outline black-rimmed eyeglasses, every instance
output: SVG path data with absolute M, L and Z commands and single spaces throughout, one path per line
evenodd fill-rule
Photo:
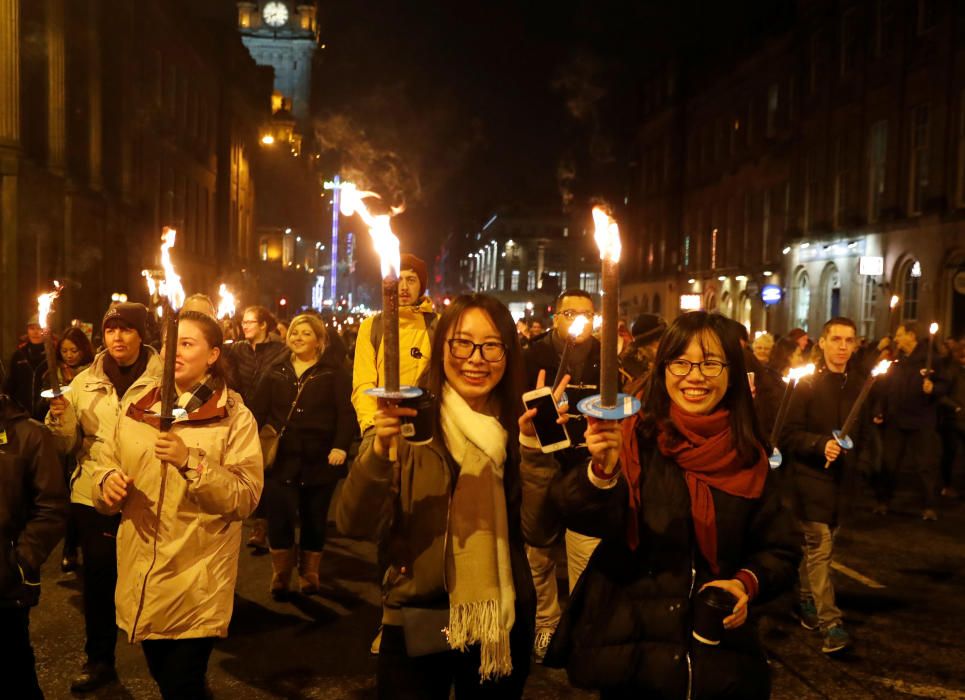
M 500 342 L 495 342 L 475 343 L 467 339 L 454 338 L 447 341 L 449 347 L 450 353 L 454 358 L 463 360 L 470 359 L 476 351 L 478 349 L 482 358 L 488 362 L 498 362 L 504 358 L 506 351 L 506 345 Z
M 666 367 L 673 376 L 684 377 L 689 375 L 694 367 L 697 367 L 703 376 L 709 378 L 714 378 L 720 376 L 727 364 L 716 360 L 706 360 L 699 362 L 693 362 L 682 359 L 678 359 L 667 362 Z

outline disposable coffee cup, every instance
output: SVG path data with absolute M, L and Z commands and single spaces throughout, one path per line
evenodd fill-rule
M 432 418 L 431 409 L 436 399 L 429 393 L 425 392 L 419 396 L 399 401 L 399 407 L 414 409 L 418 412 L 416 416 L 402 416 L 401 421 L 401 434 L 410 444 L 419 445 L 428 444 L 432 439 Z
M 693 628 L 692 635 L 698 642 L 709 645 L 718 645 L 723 635 L 723 620 L 731 614 L 738 599 L 733 594 L 721 588 L 714 586 L 708 586 L 699 592 L 696 597 L 693 613 Z

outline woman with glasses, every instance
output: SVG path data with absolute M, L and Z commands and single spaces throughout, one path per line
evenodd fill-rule
M 520 698 L 530 665 L 530 651 L 534 635 L 535 597 L 521 535 L 518 422 L 521 407 L 522 362 L 514 321 L 504 304 L 487 295 L 470 295 L 456 298 L 439 320 L 430 354 L 429 391 L 440 399 L 429 409 L 433 438 L 428 444 L 413 445 L 400 438 L 401 422 L 416 415 L 416 410 L 382 404 L 344 485 L 337 508 L 338 529 L 354 537 L 384 538 L 389 565 L 383 583 L 383 629 L 377 675 L 380 698 L 449 698 L 453 686 L 457 698 Z
M 802 543 L 789 512 L 782 508 L 779 491 L 765 455 L 766 444 L 755 418 L 740 342 L 732 322 L 720 315 L 694 312 L 679 316 L 670 326 L 658 346 L 653 374 L 642 394 L 643 410 L 624 423 L 596 422 L 587 430 L 589 465 L 563 473 L 524 461 L 524 526 L 527 538 L 539 542 L 562 525 L 603 539 L 579 582 L 543 663 L 566 668 L 572 684 L 601 690 L 601 697 L 767 698 L 770 692 L 769 669 L 748 612 L 794 585 Z M 716 644 L 700 642 L 691 630 L 698 595 L 705 589 L 723 589 L 732 596 L 723 613 L 723 630 Z M 546 515 L 559 512 L 562 524 Z

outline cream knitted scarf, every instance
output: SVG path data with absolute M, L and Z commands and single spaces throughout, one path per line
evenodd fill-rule
M 447 383 L 443 388 L 441 419 L 446 447 L 460 468 L 451 503 L 446 562 L 446 571 L 450 605 L 449 643 L 453 649 L 464 651 L 472 644 L 479 643 L 481 655 L 480 678 L 484 680 L 510 675 L 512 669 L 509 635 L 515 621 L 515 595 L 510 557 L 508 524 L 503 481 L 507 434 L 496 418 L 475 412 Z

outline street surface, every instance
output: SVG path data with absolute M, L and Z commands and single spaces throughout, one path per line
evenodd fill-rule
M 870 515 L 870 503 L 863 499 L 853 523 L 840 533 L 836 546 L 835 589 L 856 647 L 841 659 L 830 659 L 820 652 L 820 634 L 800 628 L 783 603 L 769 605 L 760 630 L 774 670 L 774 698 L 804 700 L 823 698 L 930 698 L 965 700 L 965 524 L 965 502 L 943 499 L 938 523 L 922 523 L 910 485 L 899 495 L 892 513 L 887 518 Z M 269 557 L 243 552 L 231 636 L 216 645 L 209 669 L 209 681 L 218 699 L 307 698 L 374 698 L 375 659 L 367 651 L 379 619 L 374 545 L 334 536 L 328 542 L 322 567 L 323 595 L 275 604 L 267 593 L 270 568 Z M 80 609 L 80 584 L 75 575 L 59 573 L 59 548 L 45 566 L 41 604 L 32 614 L 32 632 L 41 684 L 48 698 L 70 698 L 69 682 L 83 661 L 83 621 Z M 118 645 L 118 667 L 121 683 L 86 697 L 120 700 L 159 697 L 139 649 L 120 639 Z M 528 682 L 526 699 L 593 698 L 596 694 L 570 689 L 564 672 L 537 667 Z M 565 577 L 564 564 L 557 571 Z

